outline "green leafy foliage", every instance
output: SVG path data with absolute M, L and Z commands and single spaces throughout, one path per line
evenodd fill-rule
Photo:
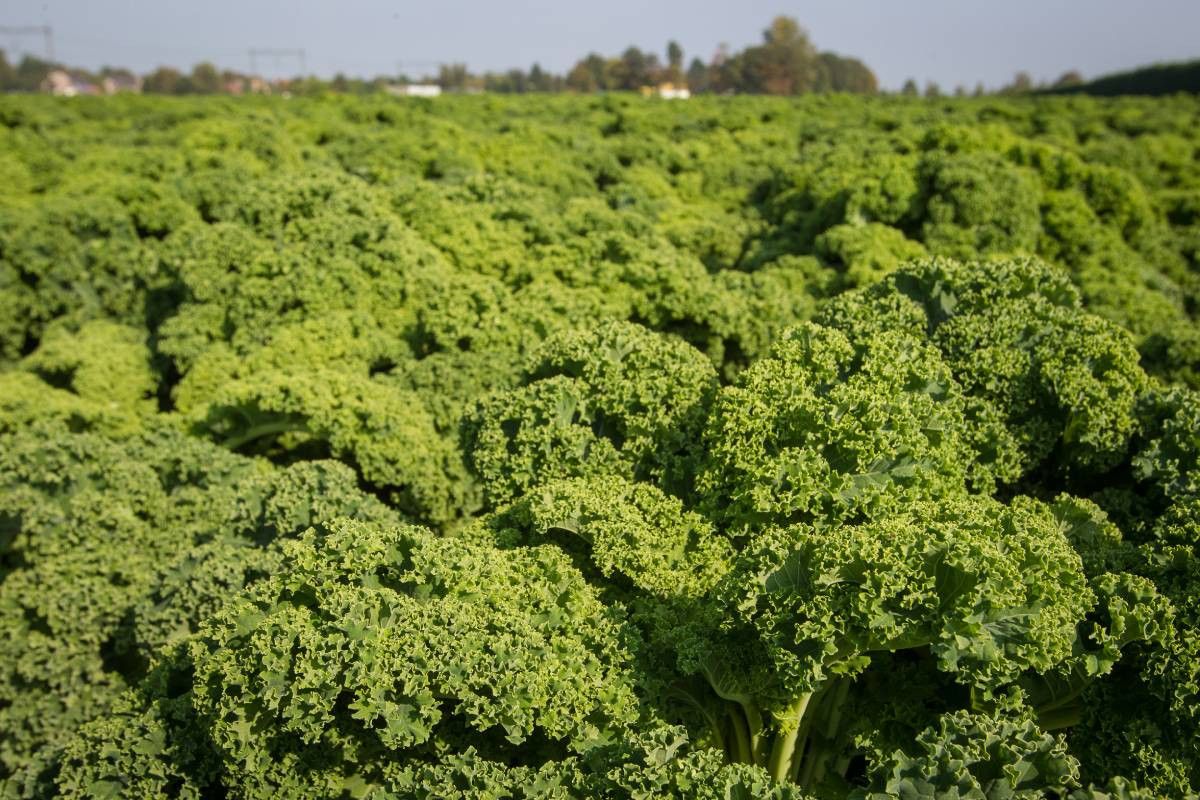
M 920 732 L 913 746 L 879 761 L 890 765 L 872 776 L 873 789 L 854 795 L 863 798 L 945 798 L 949 797 L 1014 798 L 1034 798 L 1065 795 L 1077 782 L 1078 765 L 1068 752 L 1064 740 L 1042 732 L 1029 718 L 1000 719 L 961 712 L 941 717 L 937 725 Z
M 390 98 L 0 98 L 0 797 L 659 799 L 1040 798 L 1158 800 L 1200 793 L 1200 202 L 1195 99 L 994 98 L 930 103 L 888 97 L 702 98 L 674 105 L 614 94 L 601 96 Z
M 1008 508 L 975 498 L 913 505 L 880 521 L 820 532 L 805 528 L 785 528 L 759 538 L 718 591 L 723 604 L 723 626 L 746 626 L 761 641 L 786 696 L 816 690 L 833 675 L 854 675 L 867 666 L 871 652 L 927 648 L 941 670 L 954 674 L 956 680 L 982 688 L 1006 684 L 1026 670 L 1042 672 L 1069 656 L 1074 634 L 1073 624 L 1093 602 L 1076 555 L 1045 509 L 1025 503 Z
M 472 469 L 482 477 L 489 501 L 502 504 L 546 479 L 611 474 L 658 480 L 671 487 L 685 485 L 708 402 L 716 389 L 717 377 L 711 365 L 686 343 L 663 338 L 630 323 L 612 323 L 592 332 L 565 334 L 549 339 L 534 356 L 518 387 L 481 401 L 466 442 Z
M 698 490 L 710 499 L 705 511 L 734 529 L 801 521 L 822 525 L 882 515 L 913 500 L 964 491 L 968 475 L 992 483 L 986 465 L 976 473 L 977 460 L 960 422 L 968 412 L 967 401 L 941 356 L 928 345 L 902 331 L 884 332 L 855 344 L 840 330 L 810 325 L 783 333 L 770 355 L 747 370 L 716 401 L 705 435 L 707 458 L 697 479 Z
M 0 567 L 0 622 L 4 629 L 0 677 L 0 723 L 9 734 L 0 753 L 7 769 L 33 782 L 54 750 L 75 727 L 101 715 L 125 688 L 137 682 L 159 651 L 184 638 L 230 594 L 272 572 L 279 562 L 276 542 L 329 515 L 395 520 L 393 512 L 357 490 L 351 474 L 340 463 L 314 462 L 278 471 L 171 431 L 147 432 L 122 443 L 48 426 L 2 438 L 0 519 L 4 520 Z
M 728 541 L 716 534 L 711 523 L 701 515 L 684 509 L 682 503 L 649 483 L 630 482 L 614 475 L 549 481 L 527 495 L 511 507 L 486 519 L 478 534 L 502 546 L 533 545 L 546 540 L 578 539 L 578 547 L 565 542 L 567 551 L 586 549 L 588 560 L 604 580 L 627 581 L 639 591 L 658 597 L 699 596 L 708 591 L 723 573 L 734 552 Z
M 583 753 L 612 737 L 637 717 L 637 705 L 623 664 L 628 658 L 620 626 L 555 551 L 533 551 L 500 560 L 485 550 L 413 530 L 380 530 L 340 524 L 326 533 L 312 531 L 286 551 L 285 566 L 239 602 L 228 604 L 204 625 L 190 647 L 195 683 L 193 706 L 211 725 L 211 734 L 227 771 L 251 793 L 303 795 L 302 785 L 289 790 L 296 772 L 308 773 L 317 786 L 351 777 L 344 772 L 358 761 L 358 775 L 368 784 L 388 779 L 384 753 L 410 750 L 413 757 L 476 745 L 503 759 L 506 748 L 533 741 L 532 749 Z M 330 751 L 345 753 L 341 762 L 327 763 Z
M 1128 333 L 1081 310 L 1077 293 L 1064 275 L 1037 261 L 1023 260 L 967 264 L 934 260 L 908 266 L 862 292 L 843 295 L 828 306 L 821 319 L 828 324 L 851 328 L 861 336 L 874 330 L 898 327 L 923 331 L 941 353 L 966 394 L 980 403 L 988 416 L 998 413 L 1011 435 L 1015 434 L 1021 472 L 1032 470 L 1053 454 L 1064 469 L 1107 470 L 1122 458 L 1136 423 L 1136 405 L 1147 383 Z M 1001 473 L 1009 482 L 1017 477 L 1009 467 Z M 997 459 L 1007 468 L 1008 454 L 997 454 Z

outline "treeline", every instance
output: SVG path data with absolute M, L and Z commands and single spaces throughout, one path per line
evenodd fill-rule
M 1104 96 L 1133 95 L 1155 96 L 1178 93 L 1200 93 L 1200 60 L 1153 65 L 1100 77 L 1091 81 L 1062 86 L 1049 87 L 1046 92 L 1058 94 L 1086 94 Z
M 1081 94 L 1099 96 L 1157 96 L 1181 93 L 1200 94 L 1200 59 L 1195 61 L 1152 65 L 1124 72 L 1107 75 L 1088 81 L 1076 70 L 1068 71 L 1052 82 L 1036 82 L 1027 71 L 1018 71 L 1010 82 L 994 90 L 986 90 L 982 84 L 977 84 L 972 92 L 960 84 L 951 91 L 955 97 L 994 95 L 1006 96 L 1032 94 Z M 923 88 L 913 79 L 909 79 L 901 86 L 900 95 L 911 96 L 940 97 L 947 94 L 937 82 L 927 82 Z
M 576 62 L 564 76 L 548 72 L 536 63 L 527 71 L 520 69 L 472 74 L 464 63 L 442 65 L 437 74 L 414 79 L 403 75 L 401 81 L 437 84 L 445 91 L 485 91 L 498 93 L 632 91 L 669 84 L 696 93 L 732 93 L 786 95 L 819 92 L 877 93 L 878 81 L 871 69 L 859 59 L 817 49 L 796 19 L 779 15 L 763 33 L 763 42 L 732 54 L 723 46 L 708 62 L 695 56 L 686 64 L 685 52 L 677 40 L 668 42 L 663 59 L 656 53 L 632 45 L 617 56 L 608 57 L 593 52 Z M 370 85 L 340 77 L 334 79 L 335 88 L 369 90 Z
M 817 50 L 802 27 L 792 18 L 780 15 L 763 31 L 763 42 L 730 55 L 723 49 L 708 63 L 694 57 L 684 71 L 684 52 L 677 42 L 668 43 L 665 64 L 654 55 L 630 46 L 619 58 L 609 58 L 593 53 L 576 63 L 565 77 L 566 88 L 581 92 L 608 90 L 635 90 L 642 86 L 666 83 L 685 85 L 694 92 L 743 93 L 785 95 L 826 91 L 873 93 L 878 90 L 878 81 L 873 72 L 860 60 Z
M 1058 90 L 1083 85 L 1083 79 L 1079 71 L 1071 70 L 1064 73 L 1052 83 L 1036 83 L 1027 71 L 1018 71 L 1010 82 L 992 90 L 986 89 L 982 83 L 977 83 L 972 91 L 960 83 L 950 92 L 945 92 L 937 82 L 929 81 L 922 88 L 915 79 L 910 78 L 903 84 L 899 94 L 903 96 L 937 98 L 951 94 L 956 97 L 980 97 L 988 95 L 1011 96 Z
M 397 83 L 429 83 L 451 92 L 493 92 L 497 93 L 635 91 L 667 84 L 696 93 L 731 93 L 789 95 L 817 92 L 876 93 L 879 82 L 870 68 L 859 59 L 817 49 L 796 19 L 780 15 L 763 33 L 762 42 L 734 53 L 723 47 L 707 61 L 695 56 L 688 63 L 680 43 L 669 41 L 663 57 L 632 45 L 613 58 L 592 52 L 578 61 L 566 74 L 555 74 L 534 63 L 530 68 L 473 74 L 465 63 L 444 64 L 436 74 L 362 77 L 339 74 L 327 81 L 306 75 L 267 83 L 258 77 L 219 68 L 207 61 L 194 66 L 189 73 L 166 65 L 140 77 L 125 69 L 106 68 L 96 72 L 67 67 L 28 55 L 12 66 L 0 50 L 0 91 L 42 92 L 52 71 L 63 70 L 80 86 L 100 86 L 105 78 L 121 77 L 127 85 L 135 80 L 141 92 L 178 95 L 256 92 L 282 89 L 302 95 L 329 91 L 351 94 L 372 94 Z
M 13 64 L 0 49 L 0 92 L 36 92 L 49 90 L 48 76 L 61 69 L 81 92 L 104 93 L 106 84 L 124 90 L 173 95 L 224 94 L 284 91 L 305 96 L 324 93 L 367 94 L 382 92 L 397 84 L 433 84 L 448 92 L 533 93 L 635 91 L 667 85 L 693 93 L 795 95 L 816 92 L 878 93 L 880 87 L 873 71 L 859 59 L 819 50 L 794 18 L 779 15 L 762 34 L 762 42 L 731 53 L 724 45 L 707 61 L 695 56 L 688 61 L 680 43 L 669 41 L 662 56 L 632 45 L 615 57 L 592 52 L 575 63 L 565 74 L 556 74 L 535 63 L 529 68 L 473 73 L 465 63 L 442 64 L 434 74 L 363 77 L 338 74 L 328 81 L 310 75 L 271 80 L 201 62 L 187 71 L 164 65 L 141 77 L 124 68 L 108 67 L 95 71 L 69 67 L 28 55 Z M 980 83 L 969 89 L 962 83 L 949 90 L 932 81 L 921 85 L 909 78 L 898 91 L 900 95 L 929 97 L 1076 93 L 1098 95 L 1160 95 L 1181 92 L 1200 93 L 1200 61 L 1154 65 L 1086 81 L 1078 71 L 1067 71 L 1054 82 L 1038 83 L 1026 71 L 1018 71 L 1010 83 L 989 90 Z
M 43 82 L 51 71 L 61 66 L 27 54 L 16 64 L 10 63 L 4 50 L 0 50 L 0 90 L 7 92 L 39 92 Z
M 265 87 L 266 83 L 259 78 L 232 70 L 220 69 L 210 62 L 200 62 L 187 73 L 172 67 L 160 67 L 145 75 L 138 75 L 129 69 L 107 66 L 95 71 L 72 67 L 27 55 L 14 64 L 9 61 L 4 51 L 0 49 L 0 92 L 37 92 L 46 90 L 48 77 L 55 71 L 63 71 L 77 87 L 102 87 L 106 81 L 112 81 L 124 89 L 134 88 L 145 93 L 187 95 L 200 94 L 239 93 L 260 84 Z

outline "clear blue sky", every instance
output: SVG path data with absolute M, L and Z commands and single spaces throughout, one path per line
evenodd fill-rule
M 874 69 L 885 87 L 896 88 L 907 78 L 936 81 L 948 90 L 957 84 L 999 86 L 1022 68 L 1038 79 L 1052 79 L 1071 68 L 1090 76 L 1152 62 L 1200 57 L 1200 0 L 830 0 L 815 2 L 746 0 L 721 4 L 679 0 L 491 0 L 428 0 L 422 3 L 371 0 L 5 0 L 0 3 L 0 25 L 52 24 L 58 61 L 93 69 L 108 63 L 146 71 L 160 64 L 183 66 L 208 59 L 225 68 L 248 69 L 247 48 L 305 48 L 309 71 L 326 77 L 338 71 L 359 75 L 391 74 L 404 61 L 410 73 L 422 72 L 419 62 L 465 61 L 475 71 L 539 64 L 552 71 L 564 71 L 588 50 L 615 55 L 631 44 L 661 53 L 669 39 L 679 40 L 687 55 L 708 59 L 722 41 L 737 49 L 758 40 L 772 16 L 783 13 L 799 19 L 818 47 L 860 57 Z M 0 49 L 41 52 L 41 40 L 0 36 Z M 295 62 L 263 59 L 259 69 L 270 75 L 296 72 Z

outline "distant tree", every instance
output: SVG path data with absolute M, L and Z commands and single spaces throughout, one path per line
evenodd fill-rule
M 831 52 L 822 52 L 818 58 L 818 76 L 816 90 L 825 91 L 871 94 L 878 92 L 878 81 L 873 72 L 859 59 L 843 57 Z
M 1023 94 L 1031 92 L 1034 88 L 1033 80 L 1028 72 L 1024 71 L 1018 71 L 1014 77 L 1013 82 L 1001 89 L 1001 94 Z
M 348 93 L 350 90 L 350 81 L 343 73 L 339 72 L 333 78 L 329 87 L 335 92 L 342 93 Z
M 719 88 L 730 91 L 786 95 L 796 94 L 817 89 L 822 75 L 817 54 L 806 33 L 793 18 L 779 15 L 763 33 L 763 43 L 746 49 L 723 60 L 720 65 L 718 81 Z
M 543 70 L 538 63 L 534 63 L 531 67 L 528 76 L 526 91 L 541 92 L 548 92 L 554 90 L 554 85 L 553 76 Z
M 698 58 L 693 58 L 689 65 L 686 75 L 686 81 L 689 88 L 693 93 L 706 92 L 710 90 L 709 81 L 709 68 Z
M 202 94 L 213 94 L 220 93 L 223 88 L 220 74 L 216 67 L 210 62 L 201 62 L 194 66 L 188 81 L 191 93 Z
M 624 51 L 619 59 L 610 64 L 609 88 L 621 90 L 636 91 L 642 87 L 656 83 L 660 67 L 656 54 L 641 51 L 638 47 L 631 46 Z
M 977 98 L 985 96 L 986 90 L 982 82 L 977 82 L 973 91 L 972 96 Z
M 485 92 L 504 93 L 509 93 L 514 91 L 513 83 L 510 78 L 514 73 L 520 73 L 523 78 L 524 74 L 520 70 L 514 69 L 504 73 L 498 73 L 490 71 L 484 73 L 483 78 Z
M 7 59 L 6 52 L 0 48 L 0 91 L 9 91 L 15 88 L 16 73 L 14 69 Z
M 761 47 L 748 49 L 745 53 L 747 64 L 745 75 L 752 83 L 755 90 L 770 94 L 791 95 L 813 90 L 816 85 L 818 72 L 816 51 L 809 39 L 806 31 L 792 17 L 780 16 L 773 20 L 770 27 L 763 32 L 764 43 Z
M 156 69 L 145 77 L 143 83 L 143 92 L 159 94 L 173 94 L 180 93 L 181 85 L 185 83 L 182 74 L 176 69 L 164 66 Z
M 718 48 L 708 69 L 709 90 L 720 92 L 750 91 L 745 88 L 746 82 L 743 76 L 745 61 L 741 53 L 735 54 L 730 53 L 726 45 L 722 43 Z
M 567 89 L 574 92 L 587 93 L 598 91 L 600 87 L 594 78 L 585 61 L 579 61 L 568 72 L 565 79 Z
M 967 90 L 965 86 L 961 84 L 957 84 L 953 92 L 955 98 L 962 98 L 967 96 Z
M 603 57 L 595 53 L 591 53 L 583 59 L 575 64 L 569 72 L 565 80 L 567 88 L 575 92 L 587 93 L 605 90 L 611 88 L 607 83 L 607 64 Z
M 905 96 L 917 96 L 919 93 L 918 85 L 914 79 L 911 78 L 906 80 L 901 90 L 901 94 Z
M 847 57 L 840 57 L 841 72 L 840 83 L 835 82 L 835 89 L 839 91 L 868 94 L 876 94 L 879 89 L 878 79 L 874 72 L 863 62 L 857 58 Z
M 13 81 L 13 90 L 27 92 L 38 92 L 50 71 L 60 66 L 31 55 L 25 55 L 15 67 Z
M 1053 84 L 1053 88 L 1057 89 L 1078 86 L 1084 82 L 1081 73 L 1075 70 L 1071 70 L 1062 74 Z
M 924 95 L 927 98 L 935 99 L 942 97 L 942 92 L 939 85 L 933 81 L 928 81 L 925 86 Z
M 682 65 L 684 58 L 684 51 L 677 41 L 672 40 L 668 42 L 666 53 L 668 65 L 674 67 L 682 69 Z
M 443 90 L 452 91 L 461 91 L 467 88 L 470 75 L 465 63 L 454 63 L 440 65 L 436 82 Z
M 667 62 L 667 67 L 664 75 L 664 79 L 674 84 L 680 84 L 684 82 L 684 73 L 683 69 L 684 53 L 683 48 L 675 41 L 673 40 L 668 43 L 666 50 Z

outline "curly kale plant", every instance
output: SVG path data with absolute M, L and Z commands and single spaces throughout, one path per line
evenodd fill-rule
M 610 94 L 524 98 L 448 96 L 431 105 L 378 97 L 0 98 L 0 797 L 583 800 L 912 800 L 1163 800 L 1200 794 L 1200 180 L 1196 99 L 990 98 L 932 103 L 904 99 L 701 97 L 672 106 Z

